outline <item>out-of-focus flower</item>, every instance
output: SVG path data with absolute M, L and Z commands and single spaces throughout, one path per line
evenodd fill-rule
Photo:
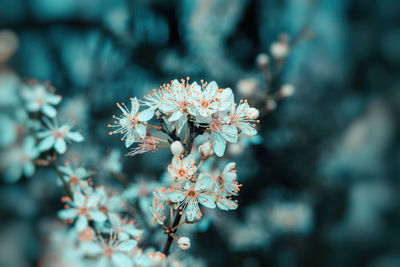
M 61 171 L 61 172 L 65 174 L 64 179 L 73 187 L 77 186 L 81 188 L 85 187 L 86 185 L 86 179 L 93 174 L 87 170 L 83 167 L 74 167 L 70 165 L 72 164 L 66 164 L 65 166 L 61 166 L 57 168 Z
M 224 112 L 219 112 L 221 113 L 214 114 L 211 121 L 209 125 L 213 142 L 214 151 L 217 156 L 222 157 L 224 154 L 226 146 L 226 140 L 232 143 L 236 143 L 238 139 L 238 133 L 237 129 L 234 125 L 230 125 L 230 116 Z
M 14 54 L 18 47 L 18 43 L 19 43 L 17 35 L 12 31 L 10 30 L 1 30 L 0 33 L 0 64 L 7 62 L 10 57 Z
M 280 93 L 282 97 L 289 97 L 293 95 L 295 91 L 295 89 L 293 85 L 291 84 L 283 84 L 279 92 Z
M 52 106 L 60 104 L 61 99 L 61 95 L 55 95 L 53 91 L 49 89 L 43 84 L 37 83 L 38 84 L 24 86 L 21 92 L 22 96 L 26 103 L 26 107 L 29 112 L 36 112 L 40 111 L 47 116 L 51 118 L 55 117 L 58 111 Z
M 249 97 L 254 95 L 259 89 L 259 84 L 256 78 L 249 78 L 248 79 L 244 79 L 240 80 L 237 84 L 237 88 L 240 94 L 246 97 Z
M 269 65 L 270 60 L 267 54 L 263 53 L 259 54 L 256 58 L 256 63 L 258 68 L 261 69 L 266 69 Z
M 76 142 L 82 142 L 84 139 L 82 135 L 78 132 L 70 131 L 73 127 L 73 123 L 70 122 L 60 126 L 59 127 L 57 122 L 53 123 L 45 118 L 44 122 L 48 129 L 44 131 L 38 132 L 37 135 L 42 140 L 39 144 L 39 151 L 47 151 L 53 147 L 60 154 L 66 153 L 67 145 L 66 147 L 67 142 L 75 141 Z
M 64 199 L 66 200 L 67 208 L 59 212 L 58 215 L 61 219 L 66 220 L 75 220 L 75 227 L 77 231 L 81 231 L 88 227 L 89 219 L 94 221 L 98 223 L 104 223 L 107 219 L 106 215 L 98 208 L 100 208 L 99 203 L 100 199 L 98 194 L 92 192 L 88 195 L 84 195 L 76 191 L 74 194 L 73 200 L 69 199 Z
M 1 154 L 2 160 L 1 166 L 4 171 L 4 177 L 5 181 L 10 182 L 14 182 L 18 181 L 22 174 L 27 177 L 31 177 L 35 171 L 35 165 L 33 162 L 40 154 L 36 146 L 35 139 L 29 135 L 24 141 L 23 146 L 17 146 L 13 147 L 6 151 Z

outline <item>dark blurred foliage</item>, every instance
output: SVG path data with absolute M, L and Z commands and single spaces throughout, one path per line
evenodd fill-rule
M 292 48 L 278 83 L 290 82 L 296 90 L 293 96 L 278 103 L 276 110 L 262 117 L 259 131 L 263 138 L 262 144 L 252 146 L 237 158 L 239 173 L 248 171 L 239 200 L 239 209 L 234 212 L 245 233 L 249 207 L 258 207 L 276 193 L 279 199 L 288 201 L 302 199 L 313 209 L 313 227 L 308 234 L 289 233 L 275 237 L 266 245 L 237 249 L 231 244 L 235 229 L 224 231 L 213 225 L 208 231 L 197 233 L 192 255 L 204 258 L 209 266 L 400 266 L 400 210 L 399 199 L 400 155 L 398 118 L 400 103 L 400 2 L 395 0 L 368 1 L 318 0 L 215 0 L 151 1 L 1 0 L 0 5 L 0 27 L 13 30 L 19 38 L 19 48 L 8 64 L 20 77 L 51 81 L 65 100 L 80 97 L 87 114 L 86 124 L 78 126 L 86 130 L 86 140 L 92 145 L 91 160 L 85 160 L 95 168 L 107 151 L 114 147 L 125 153 L 123 143 L 108 136 L 106 126 L 115 110 L 115 102 L 134 96 L 140 97 L 147 91 L 175 78 L 190 76 L 192 80 L 216 80 L 220 86 L 236 89 L 238 81 L 250 77 L 260 77 L 254 60 L 259 53 L 265 53 L 283 31 L 293 38 L 306 26 L 311 35 Z M 1 245 L 3 256 L 24 251 L 24 258 L 10 266 L 23 266 L 36 263 L 40 254 L 40 230 L 43 218 L 51 219 L 62 206 L 59 200 L 62 190 L 55 191 L 48 178 L 39 186 L 26 179 L 17 184 L 5 185 L 0 189 L 2 215 L 1 232 L 7 242 Z M 165 156 L 153 154 L 124 159 L 124 169 L 129 174 L 160 175 L 168 162 Z M 258 208 L 256 213 L 267 213 L 268 209 Z

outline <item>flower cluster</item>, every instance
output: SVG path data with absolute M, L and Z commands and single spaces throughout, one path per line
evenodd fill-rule
M 185 223 L 196 223 L 202 218 L 204 211 L 200 206 L 211 209 L 218 208 L 226 211 L 238 208 L 237 200 L 232 199 L 238 195 L 241 186 L 238 182 L 234 162 L 228 163 L 222 171 L 201 171 L 202 164 L 215 154 L 220 158 L 224 155 L 227 143 L 237 143 L 241 136 L 253 136 L 257 134 L 256 126 L 259 114 L 258 110 L 249 106 L 247 100 L 242 100 L 236 105 L 233 92 L 230 88 L 219 88 L 216 82 L 190 82 L 188 78 L 180 81 L 174 79 L 171 83 L 162 85 L 158 90 L 154 89 L 152 93 L 144 96 L 143 101 L 132 97 L 130 110 L 125 103 L 117 104 L 122 113 L 118 116 L 113 116 L 114 122 L 107 126 L 114 129 L 108 134 L 121 134 L 127 148 L 135 143 L 139 144 L 127 155 L 136 155 L 150 151 L 153 152 L 163 147 L 169 147 L 173 155 L 171 163 L 168 167 L 167 178 L 164 186 L 154 190 L 151 210 L 153 215 L 154 221 L 162 226 L 168 236 L 163 252 L 167 256 L 173 239 L 178 240 L 177 229 Z M 190 248 L 190 239 L 180 236 L 178 242 L 179 248 L 186 249 Z M 154 116 L 158 122 L 158 126 L 150 123 Z M 165 223 L 169 216 L 170 223 Z

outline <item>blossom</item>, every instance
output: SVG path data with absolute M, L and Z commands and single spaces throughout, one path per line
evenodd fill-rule
M 35 143 L 35 139 L 31 136 L 27 136 L 22 146 L 16 146 L 2 153 L 2 159 L 1 165 L 2 169 L 5 169 L 4 175 L 4 179 L 8 182 L 16 182 L 20 178 L 22 174 L 27 177 L 31 177 L 35 171 L 35 165 L 32 161 L 40 155 Z
M 219 209 L 228 211 L 229 210 L 234 210 L 238 208 L 237 200 L 232 200 L 231 195 L 227 191 L 222 188 L 221 189 L 217 189 L 215 192 L 215 201 L 216 205 Z
M 219 184 L 220 188 L 225 191 L 230 195 L 238 195 L 239 189 L 240 191 L 240 186 L 236 180 L 237 176 L 236 172 L 234 169 L 236 165 L 237 164 L 233 162 L 229 162 L 225 167 L 222 173 L 216 178 L 216 182 Z
M 125 141 L 126 148 L 127 147 L 131 146 L 137 139 L 141 139 L 145 138 L 147 132 L 146 127 L 143 123 L 151 119 L 152 114 L 148 113 L 140 113 L 139 110 L 140 105 L 138 100 L 136 97 L 131 99 L 131 109 L 130 111 L 124 103 L 121 104 L 117 103 L 117 105 L 123 113 L 120 117 L 112 116 L 116 119 L 113 125 L 109 123 L 108 127 L 113 127 L 118 128 L 113 131 L 109 132 L 110 135 L 120 133 L 124 136 L 120 139 Z
M 57 167 L 61 172 L 65 174 L 64 177 L 67 182 L 69 182 L 72 187 L 78 186 L 82 188 L 86 187 L 86 180 L 92 173 L 87 170 L 83 167 L 73 167 L 68 163 L 64 166 Z
M 258 110 L 249 106 L 246 100 L 245 101 L 241 101 L 239 105 L 235 108 L 234 108 L 230 114 L 230 124 L 235 126 L 243 133 L 249 136 L 252 136 L 257 134 L 257 132 L 255 128 L 255 123 L 259 121 L 256 120 L 259 114 Z
M 166 218 L 165 213 L 166 206 L 171 204 L 172 203 L 170 198 L 169 195 L 170 190 L 168 190 L 168 189 L 164 187 L 160 190 L 156 189 L 153 193 L 154 197 L 151 209 L 153 216 L 154 222 L 163 225 Z
M 159 145 L 159 141 L 157 140 L 149 134 L 147 134 L 144 138 L 134 142 L 139 143 L 138 147 L 132 148 L 130 152 L 125 155 L 127 156 L 133 156 L 151 151 L 151 152 L 155 152 L 158 149 Z
M 57 112 L 53 105 L 58 105 L 61 100 L 61 96 L 55 95 L 52 91 L 48 89 L 42 84 L 38 84 L 31 86 L 24 86 L 22 90 L 22 96 L 26 102 L 26 107 L 28 111 L 33 112 L 41 111 L 42 113 L 51 118 L 53 118 L 56 116 Z
M 85 229 L 88 225 L 89 220 L 92 220 L 98 223 L 104 223 L 107 219 L 106 215 L 100 211 L 98 203 L 99 203 L 99 195 L 95 193 L 92 193 L 88 195 L 84 195 L 78 191 L 76 191 L 72 200 L 68 198 L 65 198 L 67 206 L 67 208 L 63 210 L 59 211 L 58 215 L 61 219 L 68 220 L 75 220 L 75 227 L 77 231 L 81 231 Z
M 71 131 L 73 124 L 69 123 L 59 126 L 56 122 L 52 123 L 48 119 L 44 120 L 44 121 L 48 129 L 44 131 L 36 133 L 37 135 L 42 141 L 40 142 L 38 147 L 40 151 L 44 151 L 48 150 L 53 147 L 60 154 L 65 153 L 66 149 L 66 142 L 72 142 L 70 141 L 81 142 L 84 140 L 83 136 L 78 132 Z
M 210 123 L 209 124 L 209 128 L 211 132 L 211 135 L 213 142 L 214 151 L 217 156 L 222 157 L 224 154 L 226 146 L 226 140 L 232 143 L 236 143 L 238 140 L 238 131 L 236 126 L 230 124 L 230 116 L 225 112 L 220 112 L 213 115 Z
M 191 179 L 193 174 L 196 172 L 197 168 L 195 167 L 195 163 L 196 163 L 192 155 L 188 155 L 187 157 L 183 158 L 183 156 L 174 156 L 172 161 L 170 165 L 168 167 L 168 171 L 171 176 L 176 180 L 183 179 Z
M 191 94 L 190 98 L 191 102 L 190 104 L 194 107 L 194 111 L 192 115 L 203 117 L 201 118 L 196 117 L 198 122 L 206 122 L 211 119 L 211 115 L 219 111 L 223 111 L 228 109 L 234 103 L 230 101 L 233 94 L 231 88 L 223 89 L 219 89 L 217 84 L 214 80 L 213 82 L 209 83 L 202 92 L 196 82 L 196 86 L 194 88 L 195 93 Z
M 185 212 L 187 220 L 191 223 L 197 216 L 200 217 L 202 216 L 198 203 L 199 203 L 206 207 L 210 208 L 214 208 L 216 207 L 212 185 L 211 177 L 202 174 L 196 182 L 187 181 L 181 186 L 175 186 L 171 187 L 171 192 L 169 196 L 172 202 L 178 203 L 179 208 Z
M 124 239 L 120 240 L 115 234 L 116 233 L 111 233 L 108 239 L 104 239 L 103 237 L 99 236 L 99 240 L 96 242 L 87 242 L 83 244 L 81 249 L 87 252 L 88 255 L 94 256 L 98 256 L 97 261 L 97 266 L 133 266 L 133 260 L 129 257 L 129 253 L 133 251 L 137 244 L 137 241 L 133 239 Z
M 98 203 L 97 201 L 98 208 L 100 211 L 108 217 L 112 225 L 117 225 L 121 224 L 121 219 L 119 213 L 123 211 L 123 201 L 122 197 L 118 195 L 114 195 L 108 196 L 108 195 L 104 187 L 105 186 L 102 186 L 98 188 L 92 193 L 97 195 Z

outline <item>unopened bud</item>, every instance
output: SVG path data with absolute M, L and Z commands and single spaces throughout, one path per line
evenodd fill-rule
M 289 38 L 287 34 L 281 34 L 280 38 L 279 36 L 279 41 L 271 43 L 270 52 L 273 57 L 278 60 L 282 60 L 282 59 L 286 58 L 289 52 Z
M 270 111 L 275 110 L 277 105 L 275 100 L 269 99 L 266 102 L 266 109 Z
M 246 97 L 248 97 L 254 94 L 258 89 L 258 84 L 257 80 L 253 78 L 248 78 L 250 79 L 243 79 L 238 82 L 237 87 L 240 94 Z
M 199 151 L 201 155 L 201 159 L 204 160 L 205 160 L 213 155 L 213 149 L 212 144 L 208 141 L 199 146 L 198 151 Z
M 289 97 L 293 95 L 295 90 L 294 86 L 291 84 L 284 84 L 281 88 L 280 93 L 282 97 Z
M 232 155 L 233 156 L 237 156 L 243 153 L 244 149 L 243 145 L 240 143 L 230 143 L 228 147 L 228 153 Z
M 189 249 L 191 245 L 190 240 L 188 237 L 183 236 L 178 239 L 177 243 L 180 249 L 185 250 Z
M 266 69 L 269 65 L 270 60 L 269 59 L 268 55 L 264 53 L 259 54 L 256 58 L 256 63 L 258 68 L 261 69 Z
M 179 141 L 175 141 L 170 145 L 170 149 L 173 155 L 178 156 L 182 155 L 184 151 L 184 149 L 183 144 Z

